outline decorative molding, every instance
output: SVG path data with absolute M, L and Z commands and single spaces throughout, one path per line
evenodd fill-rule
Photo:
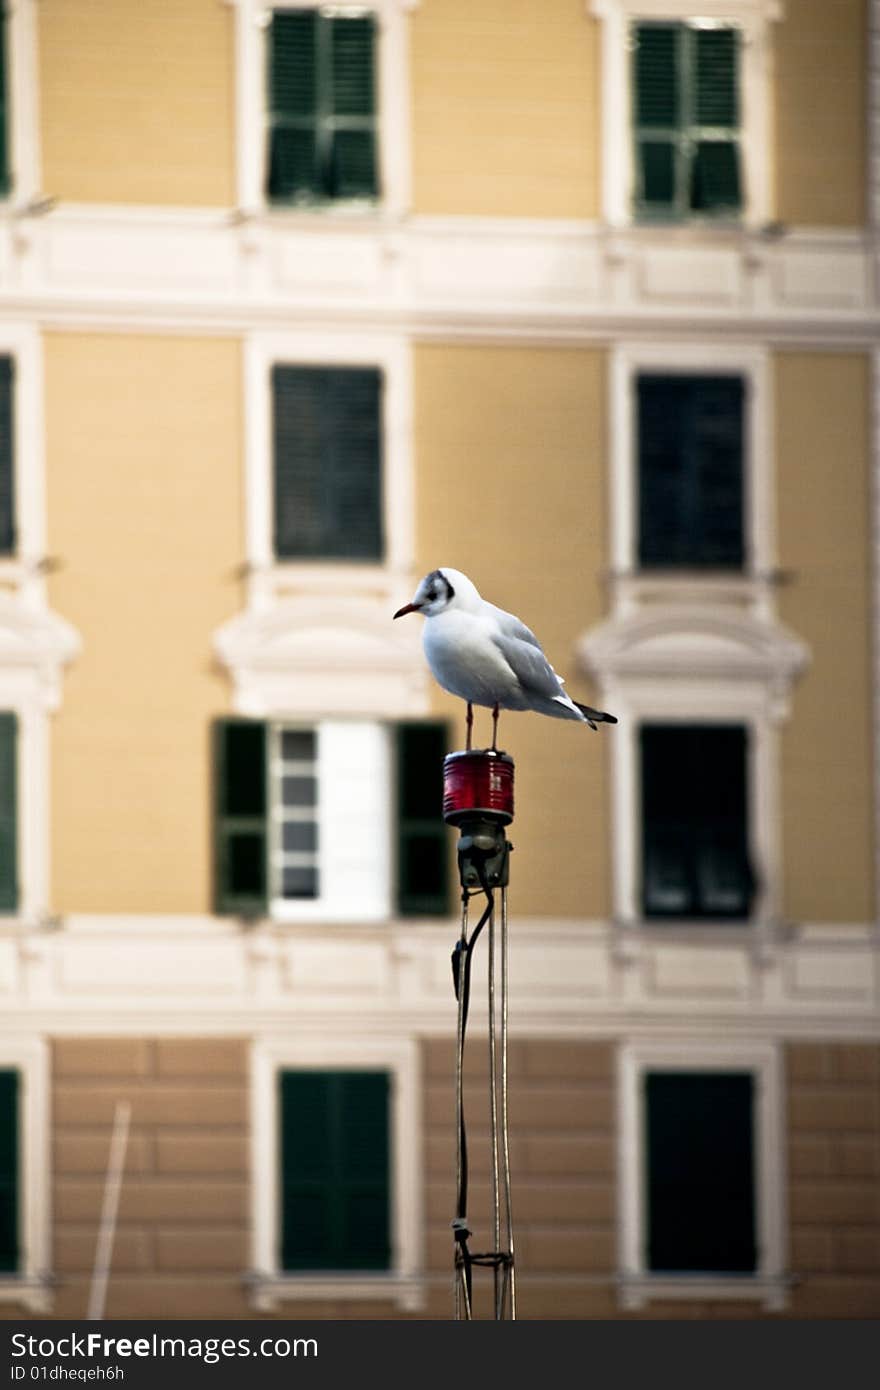
M 304 332 L 404 333 L 417 335 L 525 337 L 567 342 L 659 334 L 704 339 L 716 334 L 810 344 L 874 344 L 880 319 L 873 275 L 878 247 L 868 232 L 801 229 L 776 235 L 731 228 L 604 228 L 594 223 L 502 218 L 414 218 L 392 223 L 379 214 L 362 218 L 258 215 L 244 219 L 219 211 L 66 205 L 28 223 L 26 248 L 16 242 L 11 225 L 0 222 L 0 292 L 9 313 L 61 327 L 214 332 L 284 331 L 292 321 Z
M 809 653 L 805 644 L 775 619 L 757 617 L 751 611 L 688 600 L 685 592 L 675 600 L 647 603 L 639 610 L 614 616 L 585 634 L 576 645 L 577 656 L 584 669 L 604 684 L 630 680 L 649 681 L 677 678 L 682 681 L 726 684 L 744 682 L 768 686 L 777 718 L 784 714 L 791 686 L 808 665 Z M 764 704 L 763 696 L 750 703 Z
M 297 1039 L 331 1040 L 340 1032 L 383 1037 L 448 1036 L 455 1029 L 448 956 L 457 930 L 454 921 L 252 926 L 214 917 L 73 917 L 50 931 L 9 924 L 0 927 L 0 1036 L 126 1035 L 247 1036 L 272 1032 L 287 1037 L 294 1017 Z M 581 1038 L 667 1036 L 750 1038 L 756 1031 L 769 1038 L 880 1039 L 880 935 L 868 925 L 837 924 L 782 927 L 766 919 L 747 926 L 622 926 L 612 922 L 518 919 L 512 895 L 511 1024 L 513 1035 Z M 474 990 L 485 988 L 485 962 L 478 951 L 474 964 Z
M 57 709 L 60 703 L 61 668 L 76 656 L 80 649 L 80 640 L 72 626 L 55 614 L 14 597 L 0 593 L 0 708 L 25 710 L 37 708 L 46 711 Z
M 778 1046 L 769 1041 L 694 1043 L 656 1039 L 624 1044 L 619 1050 L 617 1084 L 618 1123 L 617 1130 L 619 1265 L 623 1272 L 619 1287 L 622 1307 L 636 1311 L 652 1300 L 678 1297 L 759 1300 L 768 1309 L 779 1312 L 786 1307 L 786 1169 L 782 1063 Z M 652 1069 L 695 1071 L 749 1070 L 755 1076 L 755 1121 L 754 1125 L 757 1270 L 754 1277 L 731 1278 L 702 1275 L 691 1278 L 652 1274 L 646 1267 L 646 1166 L 643 1106 L 645 1072 Z
M 282 599 L 266 610 L 251 609 L 227 623 L 215 636 L 215 650 L 234 680 L 234 708 L 248 716 L 277 718 L 335 716 L 349 718 L 367 715 L 386 719 L 424 715 L 429 711 L 429 690 L 418 634 L 401 635 L 390 623 L 390 605 L 381 593 L 375 600 L 358 594 L 356 585 L 354 595 L 305 595 Z
M 271 1311 L 287 1300 L 314 1298 L 391 1300 L 410 1312 L 422 1307 L 423 1291 L 419 1275 L 424 1263 L 422 1240 L 423 1221 L 420 1052 L 414 1038 L 359 1033 L 355 1019 L 331 1039 L 316 1041 L 303 1036 L 292 1037 L 289 1030 L 275 1035 L 259 1033 L 251 1047 L 251 1213 L 253 1276 L 248 1280 L 257 1311 Z M 289 1276 L 278 1270 L 280 1218 L 279 1167 L 278 1072 L 283 1069 L 381 1069 L 390 1073 L 391 1268 L 387 1273 Z

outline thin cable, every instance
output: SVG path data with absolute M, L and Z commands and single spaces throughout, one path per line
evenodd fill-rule
M 496 1036 L 495 980 L 495 915 L 493 910 L 489 916 L 488 929 L 488 1028 L 490 1109 L 491 1175 L 491 1199 L 493 1218 L 493 1248 L 497 1253 L 501 1246 L 501 1219 L 499 1185 L 499 1156 Z M 494 1308 L 496 1320 L 501 1316 L 500 1296 L 502 1285 L 499 1265 L 495 1262 L 493 1269 Z
M 509 1285 L 511 1316 L 512 1321 L 516 1319 L 516 1298 L 513 1226 L 510 1171 L 508 1105 L 508 999 L 509 989 L 508 956 L 509 933 L 508 928 L 507 889 L 505 884 L 501 891 L 501 1122 L 503 1163 L 502 1167 L 506 1222 L 507 1246 L 509 1261 L 505 1273 L 505 1283 Z
M 464 1298 L 466 1320 L 471 1317 L 472 1297 L 472 1259 L 467 1244 L 470 1233 L 467 1223 L 468 1181 L 469 1176 L 463 1090 L 464 1047 L 469 1006 L 472 953 L 479 935 L 494 909 L 494 895 L 485 878 L 481 865 L 477 869 L 487 900 L 487 905 L 469 939 L 466 937 L 468 889 L 462 891 L 462 933 L 453 953 L 453 976 L 458 1002 L 458 1016 L 456 1068 L 457 1154 L 457 1191 L 456 1214 L 453 1224 L 456 1246 L 456 1264 L 461 1266 L 461 1281 Z

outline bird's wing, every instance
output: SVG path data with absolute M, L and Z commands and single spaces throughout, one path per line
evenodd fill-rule
M 515 618 L 506 628 L 499 625 L 493 635 L 493 642 L 506 660 L 523 690 L 530 695 L 553 698 L 563 693 L 562 682 L 549 663 L 533 633 Z
M 519 640 L 541 651 L 540 643 L 532 631 L 518 618 L 514 615 L 493 605 L 487 603 L 486 607 L 489 611 L 498 631 L 505 636 Z

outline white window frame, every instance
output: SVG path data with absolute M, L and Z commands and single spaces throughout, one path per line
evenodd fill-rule
M 258 1311 L 272 1311 L 281 1302 L 306 1300 L 361 1301 L 390 1301 L 406 1311 L 418 1311 L 424 1303 L 422 1220 L 422 1141 L 420 1107 L 421 1078 L 418 1040 L 327 1031 L 317 1037 L 264 1036 L 255 1040 L 251 1051 L 251 1142 L 252 1264 L 254 1272 L 250 1278 L 253 1304 Z M 324 1272 L 289 1274 L 280 1269 L 280 1134 L 278 1092 L 278 1073 L 287 1069 L 388 1071 L 390 1082 L 390 1222 L 392 1265 L 388 1272 Z
M 780 1312 L 787 1304 L 785 1141 L 783 1113 L 783 1065 L 779 1047 L 770 1042 L 751 1041 L 719 1043 L 698 1039 L 674 1041 L 648 1039 L 621 1045 L 617 1055 L 619 1296 L 623 1308 L 636 1311 L 652 1300 L 756 1299 L 767 1309 Z M 646 1156 L 642 1082 L 645 1073 L 653 1070 L 686 1072 L 751 1071 L 755 1082 L 755 1106 L 753 1127 L 757 1268 L 754 1275 L 737 1276 L 702 1274 L 676 1276 L 651 1272 L 646 1265 Z
M 8 156 L 10 168 L 10 189 L 0 201 L 0 206 L 19 213 L 27 213 L 33 204 L 35 212 L 42 209 L 35 206 L 40 194 L 41 166 L 39 127 L 37 64 L 37 0 L 15 0 L 6 5 L 7 33 L 7 82 Z
M 410 583 L 414 560 L 414 491 L 411 432 L 413 404 L 411 349 L 404 339 L 367 335 L 325 333 L 255 334 L 247 340 L 244 357 L 246 416 L 245 468 L 246 472 L 246 553 L 252 605 L 264 608 L 285 589 L 322 594 L 380 594 L 383 602 Z M 381 398 L 383 528 L 385 543 L 384 559 L 373 563 L 276 559 L 273 552 L 272 367 L 284 365 L 379 368 L 383 375 Z
M 16 548 L 12 555 L 0 557 L 0 582 L 24 594 L 30 601 L 45 603 L 46 584 L 41 563 L 46 557 L 46 515 L 43 358 L 39 334 L 31 324 L 0 323 L 0 355 L 12 357 L 14 364 L 13 391 L 13 475 Z
M 287 923 L 388 921 L 392 906 L 392 739 L 390 726 L 375 720 L 314 720 L 274 718 L 268 721 L 268 735 L 279 729 L 312 729 L 316 735 L 317 773 L 318 870 L 319 892 L 316 898 L 286 899 L 278 896 L 269 900 L 268 909 L 271 920 Z M 279 817 L 270 795 L 267 811 L 267 853 L 272 854 Z M 372 805 L 367 811 L 354 800 L 355 773 Z M 353 768 L 345 753 L 359 744 L 364 757 L 359 769 Z M 351 860 L 352 847 L 362 843 L 357 864 Z M 367 868 L 369 883 L 357 873 Z
M 613 226 L 645 226 L 635 217 L 634 190 L 630 25 L 643 20 L 687 21 L 700 19 L 737 25 L 743 33 L 741 86 L 742 106 L 741 136 L 743 204 L 737 223 L 762 225 L 771 217 L 772 49 L 770 22 L 781 19 L 783 10 L 780 0 L 586 0 L 588 12 L 602 22 L 602 195 L 604 220 Z M 719 219 L 720 225 L 729 225 L 730 219 Z M 693 219 L 705 226 L 708 219 Z
M 36 919 L 46 914 L 49 897 L 49 741 L 48 714 L 60 704 L 62 666 L 78 651 L 78 640 L 71 626 L 48 611 L 45 575 L 46 525 L 43 358 L 39 332 L 31 325 L 12 322 L 0 324 L 0 354 L 14 358 L 13 403 L 13 460 L 16 549 L 13 555 L 0 557 L 0 583 L 6 591 L 0 595 L 0 709 L 14 712 L 18 718 L 17 763 L 17 842 L 19 901 L 14 919 Z M 11 651 L 8 659 L 3 656 L 4 635 Z
M 768 691 L 764 685 L 733 681 L 726 685 L 710 680 L 658 680 L 606 686 L 608 703 L 618 717 L 612 762 L 613 902 L 615 920 L 628 927 L 634 925 L 668 935 L 679 929 L 703 935 L 717 934 L 721 930 L 740 933 L 777 919 L 780 907 L 781 877 L 778 741 L 773 708 L 768 704 Z M 750 861 L 756 870 L 758 883 L 750 917 L 732 922 L 728 919 L 656 919 L 643 917 L 640 888 L 642 880 L 642 822 L 639 732 L 642 725 L 655 723 L 693 725 L 726 723 L 744 726 L 747 732 L 747 773 L 748 787 L 747 842 Z
M 231 0 L 236 9 L 237 129 L 237 196 L 239 210 L 250 215 L 263 211 L 282 216 L 328 217 L 377 216 L 400 219 L 409 209 L 410 193 L 408 12 L 415 9 L 420 0 L 365 0 L 361 3 L 328 4 L 326 0 Z M 377 18 L 377 149 L 380 193 L 374 204 L 341 202 L 290 208 L 270 202 L 265 195 L 267 106 L 265 87 L 265 35 L 273 12 L 286 9 L 329 9 L 373 12 Z
M 0 1041 L 0 1068 L 19 1072 L 19 1198 L 18 1211 L 20 1247 L 24 1258 L 19 1273 L 0 1275 L 0 1304 L 18 1305 L 33 1313 L 46 1314 L 51 1312 L 50 1248 L 51 1218 L 51 1190 L 49 1152 L 50 1138 L 50 1102 L 48 1046 L 43 1039 L 27 1038 L 17 1039 L 13 1036 Z
M 772 460 L 772 364 L 769 350 L 757 345 L 721 345 L 704 341 L 681 344 L 634 342 L 615 345 L 612 351 L 609 377 L 610 443 L 610 526 L 613 575 L 621 598 L 632 597 L 644 590 L 668 592 L 673 586 L 706 588 L 708 576 L 699 568 L 681 568 L 662 574 L 640 571 L 638 557 L 638 450 L 637 379 L 642 372 L 684 377 L 736 374 L 744 380 L 743 505 L 745 564 L 742 570 L 708 579 L 717 590 L 752 589 L 756 599 L 765 592 L 768 578 L 776 567 L 776 524 Z

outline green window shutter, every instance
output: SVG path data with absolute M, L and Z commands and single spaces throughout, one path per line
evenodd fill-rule
M 679 80 L 677 56 L 677 44 L 680 25 L 672 24 L 642 24 L 637 26 L 634 55 L 636 80 L 635 93 L 637 125 L 645 127 L 667 129 L 677 126 L 679 122 Z
M 0 712 L 0 912 L 15 912 L 18 907 L 17 795 L 17 717 L 13 712 Z
M 696 24 L 644 22 L 633 26 L 633 116 L 635 136 L 635 209 L 646 217 L 682 218 L 694 213 L 714 216 L 736 213 L 742 207 L 742 180 L 740 166 L 740 95 L 741 39 L 736 27 L 703 28 Z
M 745 563 L 744 499 L 744 433 L 745 383 L 741 377 L 640 374 L 637 380 L 637 436 L 639 495 L 639 564 L 650 567 L 691 567 L 741 569 Z
M 272 372 L 274 473 L 274 552 L 279 559 L 320 559 L 378 561 L 383 555 L 382 501 L 381 372 L 374 368 L 335 368 L 276 365 Z
M 390 1268 L 389 1131 L 389 1078 L 385 1072 L 341 1072 L 287 1071 L 280 1073 L 281 1147 L 281 1263 L 284 1270 L 375 1270 Z
M 643 913 L 648 918 L 743 919 L 749 916 L 755 885 L 748 852 L 747 732 L 742 725 L 644 725 L 640 731 L 643 878 Z
M 375 22 L 373 15 L 333 17 L 330 21 L 330 35 L 332 80 L 332 135 L 328 190 L 336 198 L 371 197 L 377 193 L 374 66 Z
M 264 723 L 239 720 L 219 720 L 214 727 L 215 801 L 215 910 L 219 913 L 253 914 L 265 911 L 267 903 L 267 732 Z
M 269 31 L 269 68 L 268 85 L 270 105 L 268 174 L 268 194 L 272 200 L 312 199 L 321 193 L 318 133 L 319 128 L 317 92 L 318 85 L 316 31 L 318 20 L 317 11 L 284 11 L 273 14 Z
M 680 89 L 679 54 L 680 24 L 636 24 L 633 54 L 634 114 L 636 129 L 636 164 L 637 202 L 649 213 L 662 213 L 674 209 L 677 196 L 682 93 Z
M 0 1272 L 8 1273 L 16 1271 L 19 1265 L 18 1214 L 18 1202 L 19 1078 L 17 1071 L 1 1070 L 0 1075 Z
M 8 194 L 11 185 L 9 147 L 9 133 L 10 125 L 8 109 L 8 95 L 11 86 L 8 71 L 8 15 L 5 5 L 0 14 L 0 195 Z
M 756 1211 L 754 1184 L 754 1080 L 750 1072 L 650 1072 L 645 1077 L 647 1197 L 647 1268 L 653 1272 L 754 1273 L 757 1264 Z
M 0 356 L 0 554 L 8 555 L 14 553 L 16 546 L 15 521 L 15 457 L 14 434 L 14 360 L 8 356 Z
M 310 203 L 316 200 L 373 197 L 377 192 L 376 152 L 375 21 L 371 14 L 325 14 L 318 10 L 287 10 L 274 13 L 269 29 L 268 60 L 269 130 L 268 193 L 271 200 Z
M 736 127 L 739 123 L 738 61 L 739 57 L 739 33 L 731 28 L 697 29 L 693 35 L 695 46 L 695 123 L 703 127 Z
M 739 144 L 735 140 L 715 139 L 706 139 L 697 141 L 691 166 L 691 181 L 690 204 L 694 211 L 717 212 L 739 210 L 741 203 Z
M 397 906 L 401 916 L 444 915 L 449 911 L 449 853 L 447 829 L 442 817 L 443 787 L 443 761 L 448 749 L 447 727 L 440 723 L 400 723 L 396 731 L 397 795 Z

